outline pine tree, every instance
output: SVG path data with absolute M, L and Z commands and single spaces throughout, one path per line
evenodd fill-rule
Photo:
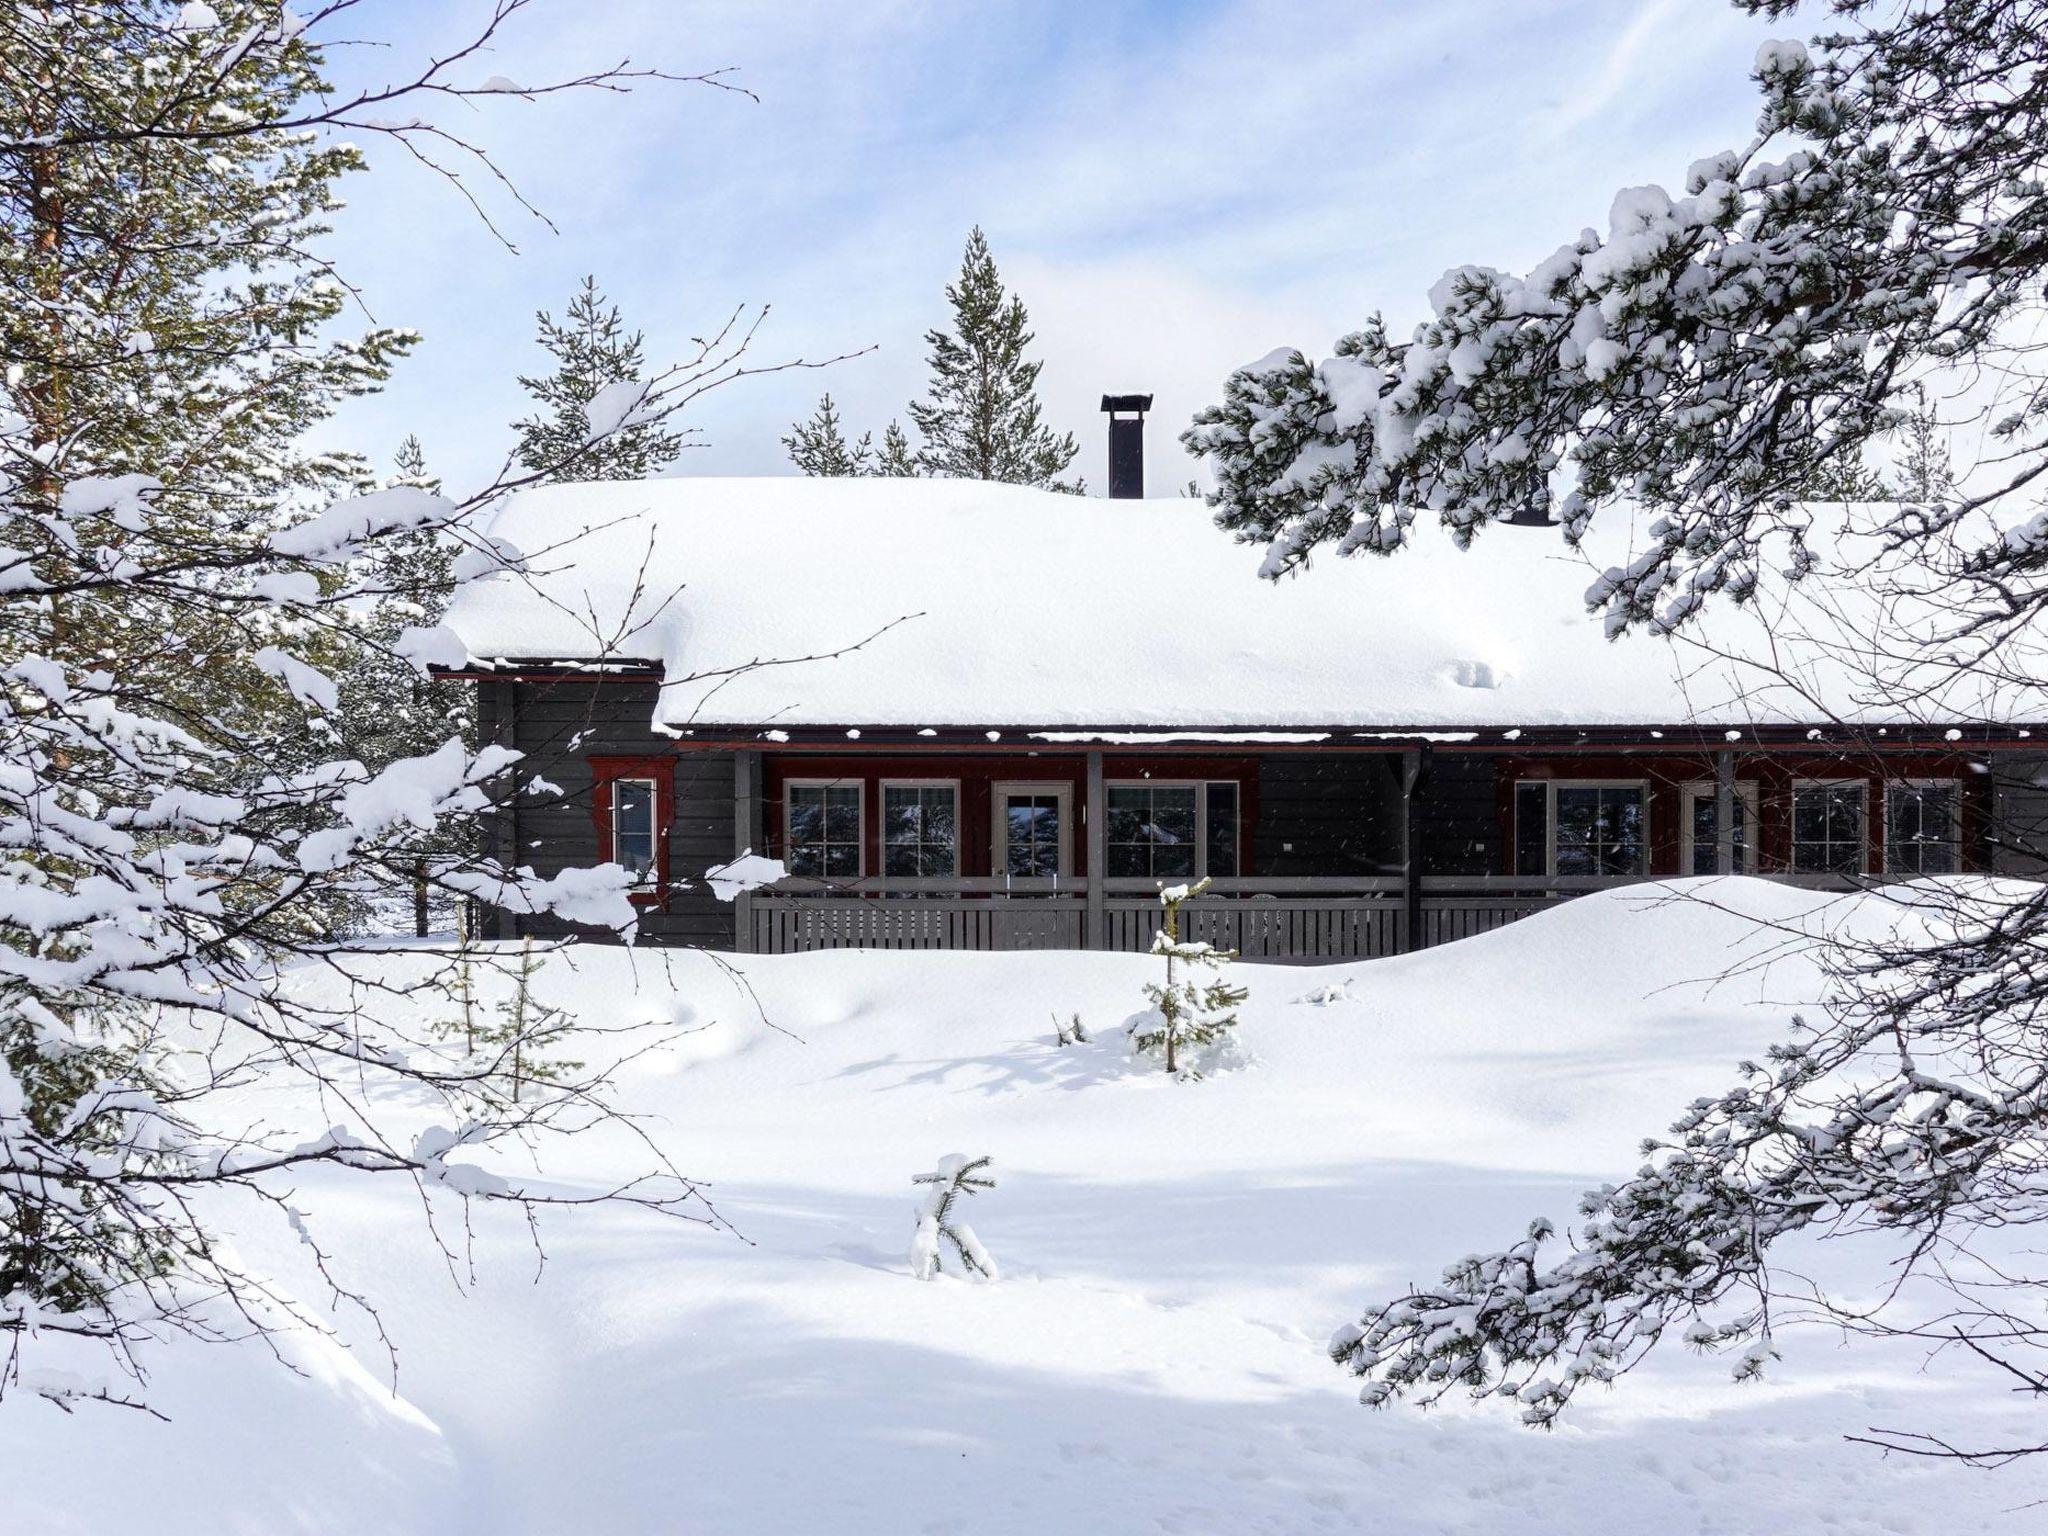
M 543 376 L 521 376 L 519 381 L 543 409 L 514 425 L 519 435 L 517 457 L 521 465 L 551 481 L 643 479 L 670 464 L 681 450 L 684 439 L 660 421 L 631 423 L 591 443 L 590 403 L 610 385 L 643 381 L 642 331 L 626 332 L 616 306 L 609 304 L 592 277 L 587 275 L 560 323 L 546 310 L 537 314 L 537 342 L 557 359 L 555 371 Z
M 361 151 L 329 136 L 279 128 L 213 135 L 209 123 L 265 121 L 278 104 L 325 94 L 322 52 L 304 37 L 280 35 L 276 4 L 219 0 L 205 30 L 181 25 L 183 8 L 166 0 L 116 5 L 63 7 L 0 35 L 0 118 L 14 147 L 0 157 L 0 414 L 24 421 L 41 457 L 26 494 L 52 510 L 80 477 L 145 474 L 162 483 L 149 497 L 150 529 L 244 548 L 309 506 L 365 485 L 368 471 L 357 455 L 308 450 L 305 437 L 343 398 L 376 390 L 416 337 L 395 328 L 332 337 L 348 296 L 314 252 L 340 202 L 336 183 L 365 164 Z M 105 667 L 180 700 L 193 717 L 257 732 L 290 701 L 280 682 L 249 663 L 276 623 L 262 606 L 166 607 L 147 591 L 126 590 L 116 599 L 79 590 L 50 600 L 27 630 L 0 635 L 0 649 Z M 159 123 L 161 134 L 56 147 L 85 123 Z M 269 751 L 272 767 L 303 761 L 318 743 L 281 725 Z M 118 546 L 139 533 L 97 518 L 86 529 Z
M 842 431 L 836 406 L 829 392 L 823 395 L 813 416 L 806 421 L 794 424 L 789 435 L 781 439 L 790 459 L 807 477 L 851 477 L 873 473 L 874 450 L 871 433 L 864 433 L 857 443 L 849 445 Z
M 1891 500 L 1894 492 L 1883 476 L 1868 465 L 1859 450 L 1851 448 L 1823 461 L 1807 478 L 1801 490 L 1802 499 L 1823 502 L 1879 502 Z
M 906 435 L 897 421 L 892 420 L 886 430 L 871 473 L 878 476 L 893 477 L 913 477 L 919 472 Z
M 927 400 L 910 404 L 909 411 L 924 441 L 915 458 L 919 469 L 931 475 L 987 480 L 1071 491 L 1081 487 L 1058 482 L 1079 451 L 1072 434 L 1056 435 L 1043 424 L 1035 387 L 1041 365 L 1024 356 L 1034 338 L 1021 300 L 1006 293 L 984 234 L 977 225 L 968 238 L 959 279 L 945 290 L 953 312 L 953 331 L 928 331 L 930 378 Z
M 378 542 L 356 574 L 358 589 L 371 599 L 344 654 L 330 668 L 340 681 L 336 724 L 341 748 L 373 773 L 402 758 L 431 754 L 454 738 L 469 744 L 474 734 L 474 696 L 467 686 L 426 676 L 406 654 L 405 633 L 438 626 L 453 598 L 456 542 L 437 528 L 402 530 Z M 408 874 L 411 926 L 416 936 L 426 937 L 436 928 L 431 864 L 435 853 L 458 854 L 467 831 L 448 830 L 431 839 Z M 409 434 L 399 447 L 386 486 L 412 486 L 437 494 L 442 482 L 429 472 L 419 438 Z M 455 916 L 449 899 L 442 898 L 441 922 L 448 927 Z M 373 916 L 365 909 L 349 914 L 358 923 Z
M 1205 891 L 1210 881 L 1206 878 L 1192 886 L 1165 887 L 1160 893 L 1164 919 L 1151 951 L 1165 960 L 1166 972 L 1164 983 L 1147 983 L 1144 991 L 1154 1006 L 1131 1023 L 1132 1042 L 1139 1052 L 1158 1057 L 1169 1074 L 1193 1080 L 1201 1075 L 1198 1065 L 1182 1062 L 1183 1051 L 1194 1047 L 1212 1057 L 1238 1023 L 1235 1011 L 1248 997 L 1246 989 L 1227 982 L 1222 973 L 1236 955 L 1205 943 L 1181 938 L 1180 920 L 1183 903 Z M 1197 979 L 1203 973 L 1211 973 L 1208 980 Z
M 1938 502 L 1953 497 L 1957 489 L 1944 431 L 1927 399 L 1924 387 L 1915 389 L 1915 405 L 1903 425 L 1904 450 L 1898 465 L 1898 496 L 1907 501 Z

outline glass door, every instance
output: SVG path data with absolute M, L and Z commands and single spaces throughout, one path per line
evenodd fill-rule
M 994 787 L 994 874 L 1025 878 L 1048 878 L 1072 873 L 1070 786 L 1060 782 L 1001 783 Z

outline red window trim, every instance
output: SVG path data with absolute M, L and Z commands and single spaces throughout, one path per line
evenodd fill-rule
M 655 882 L 652 888 L 633 891 L 628 898 L 637 905 L 664 906 L 671 886 L 670 835 L 675 815 L 675 757 L 664 755 L 595 755 L 586 759 L 594 778 L 591 801 L 599 863 L 615 862 L 612 827 L 612 784 L 619 779 L 651 779 L 655 787 Z

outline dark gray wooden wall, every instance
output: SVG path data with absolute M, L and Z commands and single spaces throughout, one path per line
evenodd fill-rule
M 525 683 L 491 681 L 478 684 L 479 740 L 509 745 L 526 754 L 531 767 L 562 791 L 557 795 L 523 797 L 516 809 L 499 811 L 494 828 L 493 853 L 545 876 L 594 862 L 597 847 L 588 756 L 660 754 L 672 745 L 650 729 L 656 689 L 653 683 Z M 719 752 L 683 752 L 676 755 L 674 815 L 669 828 L 670 874 L 694 881 L 707 867 L 728 861 L 735 853 L 735 754 Z M 644 914 L 639 935 L 645 941 L 730 949 L 734 941 L 733 908 L 699 884 Z M 558 920 L 498 913 L 486 931 L 502 937 L 590 934 Z M 518 849 L 514 860 L 508 847 L 516 821 Z
M 1253 842 L 1252 874 L 1277 876 L 1334 876 L 1400 873 L 1404 857 L 1398 754 L 1270 754 L 1259 758 L 1257 821 Z M 1422 874 L 1495 874 L 1503 868 L 1497 763 L 1491 756 L 1434 754 L 1419 788 Z

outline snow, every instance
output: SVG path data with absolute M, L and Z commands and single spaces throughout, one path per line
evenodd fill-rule
M 313 1170 L 295 1176 L 291 1203 L 334 1254 L 339 1282 L 374 1292 L 399 1353 L 395 1391 L 369 1324 L 343 1308 L 333 1337 L 288 1338 L 292 1375 L 256 1344 L 154 1350 L 149 1398 L 172 1422 L 88 1404 L 69 1416 L 20 1393 L 0 1405 L 0 1531 L 357 1536 L 538 1536 L 566 1531 L 737 1536 L 1178 1531 L 1186 1536 L 1373 1531 L 1424 1536 L 2019 1530 L 2030 1481 L 1878 1456 L 1840 1438 L 1871 1424 L 1935 1428 L 1975 1443 L 2030 1443 L 2038 1413 L 1962 1363 L 1785 1325 L 1782 1363 L 1737 1386 L 1734 1360 L 1671 1348 L 1547 1435 L 1517 1427 L 1511 1404 L 1366 1411 L 1323 1345 L 1364 1304 L 1468 1251 L 1512 1240 L 1540 1213 L 1568 1222 L 1578 1190 L 1633 1169 L 1637 1142 L 1776 1036 L 1817 984 L 1780 929 L 1874 921 L 1881 897 L 1832 898 L 1750 880 L 1607 891 L 1490 935 L 1415 956 L 1317 969 L 1235 967 L 1252 992 L 1239 1027 L 1253 1064 L 1187 1085 L 1130 1061 L 1119 1026 L 1159 967 L 1145 956 L 834 952 L 775 958 L 571 946 L 548 956 L 534 995 L 608 1026 L 672 1019 L 697 1031 L 621 1067 L 624 1102 L 745 1238 L 626 1209 L 545 1219 L 543 1265 L 514 1213 L 474 1210 L 475 1248 L 450 1266 L 425 1238 L 415 1187 Z M 915 1282 L 905 1270 L 918 1201 L 909 1177 L 959 1147 L 991 1155 L 1002 1179 L 970 1212 L 1004 1274 L 998 1283 Z M 445 1177 L 549 1178 L 567 1193 L 607 1187 L 642 1160 L 625 1133 L 585 1138 L 540 1174 L 514 1153 L 467 1147 Z M 220 1211 L 240 1256 L 317 1309 L 327 1295 L 296 1232 L 250 1204 Z M 1787 1261 L 1832 1283 L 1883 1274 L 1854 1243 L 1801 1247 Z M 395 948 L 345 962 L 400 993 L 411 961 Z M 461 1135 L 420 1113 L 415 1146 L 451 1152 Z M 1087 1020 L 1090 1043 L 1055 1046 L 1053 1015 Z M 313 1000 L 338 998 L 340 977 L 324 966 L 301 981 Z M 439 1219 L 463 1243 L 454 1192 L 435 1190 Z M 325 1107 L 306 1106 L 307 1133 L 328 1134 Z
M 659 722 L 670 729 L 734 726 L 1025 726 L 1059 729 L 1258 730 L 1676 724 L 1737 725 L 1897 721 L 1900 708 L 1864 688 L 1871 667 L 1896 679 L 1896 660 L 1865 653 L 1887 629 L 1830 606 L 1812 626 L 1827 642 L 1794 654 L 1789 682 L 1734 658 L 1773 655 L 1757 620 L 1726 605 L 1678 640 L 1635 635 L 1610 643 L 1584 601 L 1600 571 L 1629 562 L 1626 545 L 1572 554 L 1554 530 L 1490 528 L 1464 553 L 1433 528 L 1391 557 L 1328 558 L 1278 585 L 1257 580 L 1261 553 L 1217 531 L 1199 500 L 1104 501 L 976 481 L 694 477 L 545 487 L 519 494 L 498 511 L 488 533 L 515 548 L 548 548 L 543 570 L 493 575 L 462 590 L 447 621 L 475 660 L 640 658 L 665 669 Z M 1949 724 L 2048 718 L 2040 692 L 1964 675 L 1931 680 L 1916 698 L 1916 718 Z M 769 667 L 758 663 L 810 654 L 826 659 Z

